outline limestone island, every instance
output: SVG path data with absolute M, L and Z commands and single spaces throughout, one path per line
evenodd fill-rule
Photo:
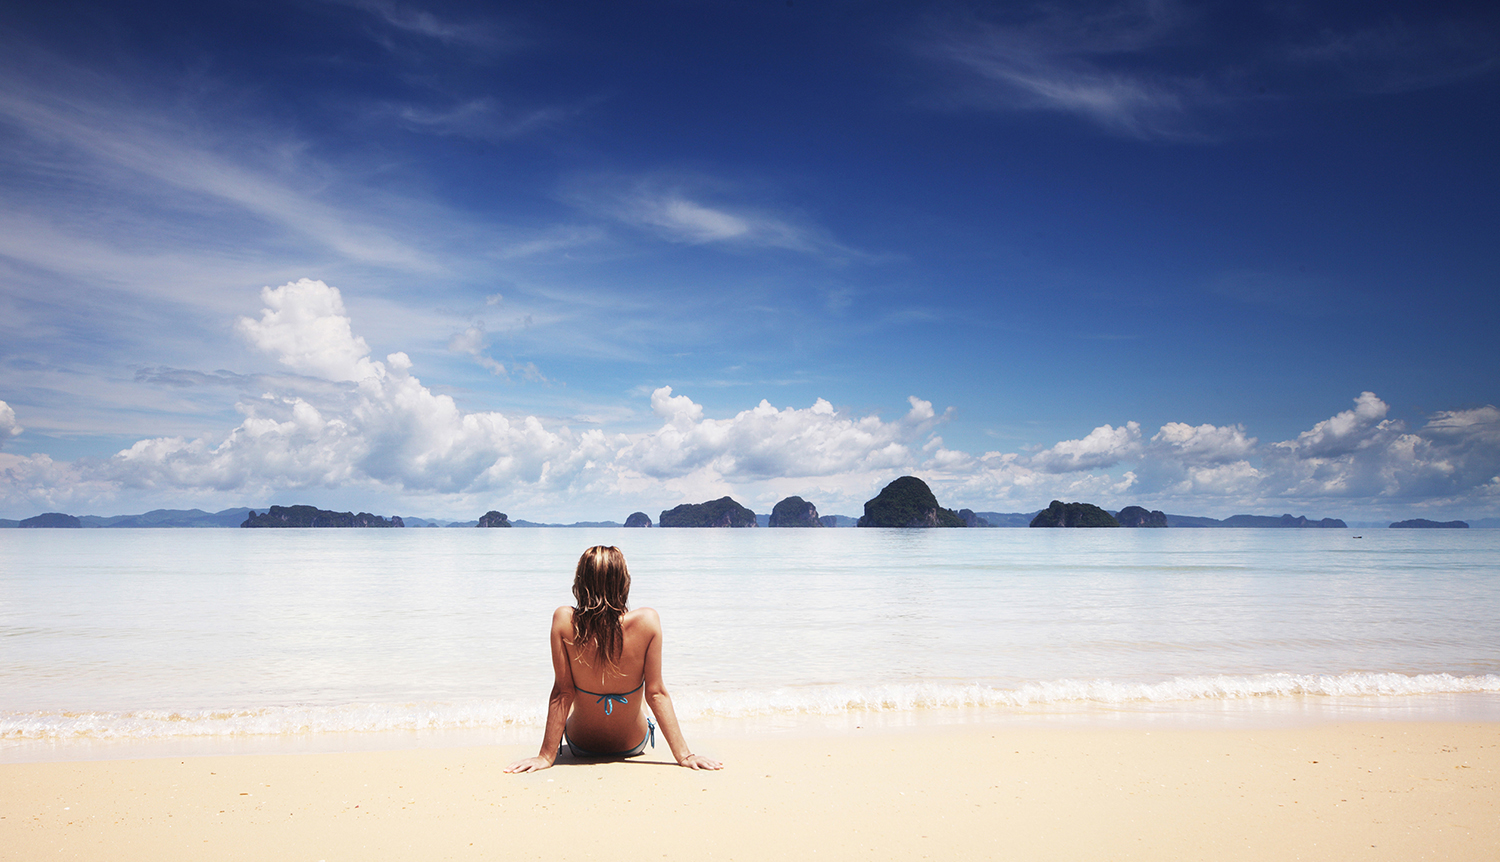
M 400 516 L 393 516 L 389 519 L 363 512 L 357 513 L 326 511 L 309 505 L 295 505 L 290 507 L 272 506 L 266 513 L 258 515 L 252 509 L 240 527 L 245 528 L 318 527 L 348 528 L 361 527 L 380 528 L 405 527 Z
M 769 517 L 768 527 L 824 527 L 815 505 L 798 496 L 792 496 L 782 500 L 775 505 Z
M 1038 513 L 1031 522 L 1030 527 L 1117 527 L 1121 526 L 1119 521 L 1102 508 L 1092 504 L 1077 502 L 1065 503 L 1054 499 L 1047 508 Z
M 1136 527 L 1165 528 L 1169 526 L 1167 518 L 1164 512 L 1157 510 L 1149 510 L 1139 506 L 1127 506 L 1121 510 L 1114 516 L 1121 527 Z
M 506 514 L 494 510 L 490 510 L 481 517 L 475 526 L 482 528 L 509 528 L 513 526 L 508 519 Z
M 755 513 L 726 496 L 720 499 L 698 504 L 684 504 L 661 512 L 658 521 L 659 527 L 757 527 Z
M 646 513 L 637 511 L 629 515 L 624 523 L 624 527 L 631 528 L 648 528 L 652 527 L 652 521 Z
M 905 476 L 892 481 L 874 498 L 865 503 L 865 515 L 858 520 L 858 527 L 890 527 L 913 528 L 944 527 L 967 527 L 965 519 L 955 512 L 941 507 L 929 487 L 917 477 Z
M 1443 522 L 1438 522 L 1417 518 L 1391 523 L 1388 528 L 1408 528 L 1441 529 L 1470 528 L 1466 521 L 1458 520 Z

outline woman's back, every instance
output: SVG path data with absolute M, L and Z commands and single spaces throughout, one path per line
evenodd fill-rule
M 650 608 L 627 610 L 630 580 L 624 557 L 617 547 L 594 546 L 581 555 L 572 588 L 577 605 L 555 609 L 549 638 L 555 677 L 540 754 L 513 764 L 506 771 L 523 772 L 551 767 L 564 740 L 576 756 L 630 757 L 643 753 L 648 742 L 655 747 L 654 729 L 641 706 L 649 705 L 678 764 L 695 769 L 719 769 L 719 762 L 691 753 L 683 739 L 661 671 L 662 630 L 659 616 Z
M 574 634 L 574 608 L 562 607 L 555 613 L 554 626 L 560 628 L 573 687 L 577 693 L 572 714 L 567 723 L 568 738 L 591 750 L 604 751 L 622 750 L 634 744 L 647 730 L 642 706 L 646 699 L 647 665 L 648 655 L 660 632 L 659 618 L 654 610 L 646 608 L 629 611 L 621 616 L 621 647 L 619 655 L 612 661 L 604 659 L 593 645 L 577 643 Z

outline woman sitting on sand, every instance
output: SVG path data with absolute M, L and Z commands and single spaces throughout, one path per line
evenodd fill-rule
M 657 613 L 650 608 L 627 610 L 630 578 L 623 554 L 616 547 L 596 546 L 585 551 L 578 562 L 573 589 L 577 607 L 560 607 L 553 614 L 550 639 L 555 678 L 550 697 L 544 735 L 539 755 L 511 764 L 505 772 L 529 772 L 551 767 L 564 741 L 576 758 L 625 758 L 643 754 L 649 740 L 654 748 L 656 725 L 642 712 L 642 701 L 647 701 L 678 764 L 694 769 L 721 769 L 720 762 L 690 752 L 679 728 L 671 698 L 661 678 L 662 627 Z

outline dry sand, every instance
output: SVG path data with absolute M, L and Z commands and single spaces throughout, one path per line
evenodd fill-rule
M 273 860 L 494 859 L 993 859 L 1500 860 L 1500 724 L 1380 722 L 1258 730 L 1022 729 L 992 725 L 797 737 L 758 736 L 695 740 L 702 750 L 727 762 L 724 772 L 692 772 L 663 761 L 665 747 L 634 762 L 597 764 L 567 763 L 533 775 L 505 775 L 501 768 L 531 750 L 509 747 L 107 761 L 0 764 L 0 859 L 260 859 Z

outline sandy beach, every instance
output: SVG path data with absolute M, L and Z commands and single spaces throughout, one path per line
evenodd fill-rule
M 173 858 L 352 860 L 387 859 L 854 859 L 981 858 L 1008 859 L 1500 859 L 1500 723 L 1365 722 L 1307 727 L 1195 730 L 1020 728 L 992 725 L 696 740 L 699 749 L 727 763 L 720 773 L 688 771 L 664 761 L 665 749 L 623 764 L 569 762 L 534 775 L 505 775 L 501 768 L 531 750 L 508 746 L 373 752 L 0 764 L 0 858 L 150 860 Z

